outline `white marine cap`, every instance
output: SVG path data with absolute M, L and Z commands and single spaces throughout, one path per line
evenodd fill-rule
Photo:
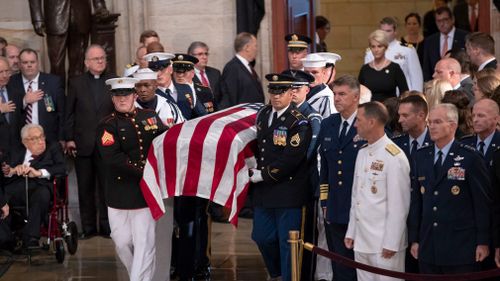
M 110 85 L 111 86 L 111 90 L 130 89 L 134 89 L 135 88 L 135 84 L 140 81 L 139 79 L 128 77 L 118 77 L 120 78 L 115 78 L 109 79 L 105 81 L 106 85 Z
M 341 56 L 335 53 L 327 52 L 321 52 L 317 53 L 314 53 L 319 55 L 322 57 L 326 60 L 326 63 L 330 63 L 334 65 L 336 65 L 336 62 L 341 60 L 342 59 Z
M 143 58 L 148 62 L 153 62 L 160 61 L 169 60 L 175 57 L 175 55 L 170 53 L 160 52 L 153 52 L 155 53 L 150 53 L 145 55 Z
M 316 53 L 311 53 L 313 54 L 309 54 L 304 58 L 300 60 L 303 62 L 303 67 L 325 67 L 327 62 L 322 56 Z
M 124 70 L 123 77 L 129 77 L 133 75 L 139 68 L 141 66 L 134 64 L 135 65 L 129 64 L 127 65 L 126 65 Z
M 142 80 L 156 80 L 157 78 L 157 72 L 155 72 L 149 68 L 140 68 L 142 69 L 138 69 L 133 75 L 133 77 Z

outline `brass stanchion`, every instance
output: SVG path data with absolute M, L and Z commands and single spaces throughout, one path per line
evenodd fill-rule
M 299 272 L 298 257 L 299 247 L 300 239 L 299 241 L 300 233 L 301 232 L 294 230 L 290 231 L 289 232 L 289 238 L 288 242 L 290 243 L 291 253 L 291 268 L 292 272 L 291 273 L 292 281 L 299 281 L 300 277 Z

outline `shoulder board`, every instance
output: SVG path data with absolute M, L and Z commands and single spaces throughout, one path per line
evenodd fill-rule
M 473 137 L 475 137 L 475 134 L 466 134 L 468 135 L 464 135 L 459 139 L 462 140 L 467 139 Z
M 476 151 L 476 149 L 474 147 L 461 143 L 460 146 L 461 147 L 467 150 L 472 151 Z
M 302 115 L 302 113 L 296 109 L 292 109 L 291 112 L 291 113 L 297 120 L 304 119 L 305 119 L 304 115 Z
M 413 44 L 409 43 L 406 43 L 400 42 L 400 45 L 405 47 L 412 48 L 413 48 Z
M 400 148 L 396 145 L 392 143 L 390 143 L 386 145 L 385 148 L 391 155 L 395 156 L 401 152 Z
M 394 139 L 398 139 L 404 137 L 408 136 L 406 135 L 408 134 L 396 134 L 398 135 L 393 135 L 391 139 L 394 140 Z

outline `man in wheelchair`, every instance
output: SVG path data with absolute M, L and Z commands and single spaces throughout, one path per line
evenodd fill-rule
M 40 232 L 41 223 L 44 222 L 49 210 L 49 206 L 52 190 L 52 179 L 56 176 L 65 175 L 65 161 L 60 143 L 46 144 L 44 132 L 43 128 L 39 125 L 35 124 L 27 124 L 21 130 L 21 136 L 22 142 L 25 148 L 11 154 L 9 163 L 2 164 L 2 170 L 5 177 L 5 182 L 4 189 L 5 195 L 11 207 L 24 207 L 28 209 L 27 219 L 27 223 L 23 230 L 23 246 L 27 248 L 39 246 Z M 26 197 L 29 198 L 27 202 Z

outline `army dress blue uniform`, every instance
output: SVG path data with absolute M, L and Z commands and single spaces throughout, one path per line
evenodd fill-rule
M 311 191 L 307 189 L 309 177 L 308 173 L 303 173 L 308 166 L 306 159 L 306 154 L 311 140 L 311 129 L 308 121 L 292 104 L 269 126 L 269 121 L 273 111 L 271 105 L 266 105 L 257 114 L 257 136 L 258 150 L 256 154 L 257 168 L 261 173 L 263 181 L 253 185 L 251 189 L 251 196 L 254 207 L 254 216 L 252 238 L 258 245 L 270 275 L 273 279 L 281 275 L 283 280 L 290 280 L 291 276 L 290 251 L 288 240 L 288 230 L 300 230 L 301 220 L 301 208 L 306 202 Z
M 487 170 L 480 156 L 474 149 L 454 140 L 440 150 L 443 154 L 441 167 L 436 168 L 435 164 L 439 158 L 439 150 L 434 144 L 417 150 L 415 175 L 412 181 L 412 200 L 418 201 L 411 204 L 409 222 L 409 243 L 419 243 L 418 258 L 421 273 L 459 273 L 470 272 L 478 269 L 478 265 L 475 260 L 476 246 L 481 245 L 489 245 L 490 239 L 490 204 L 487 194 L 490 182 Z
M 356 158 L 359 150 L 366 142 L 357 135 L 357 131 L 354 125 L 356 119 L 354 114 L 348 120 L 344 120 L 338 112 L 323 120 L 319 137 L 319 151 L 321 158 L 320 183 L 320 198 L 321 206 L 326 208 L 325 225 L 328 245 L 330 250 L 352 259 L 354 259 L 354 252 L 344 247 L 344 238 L 346 233 L 349 220 L 349 214 L 351 206 L 351 196 L 355 164 Z M 355 269 L 348 268 L 334 263 L 334 280 L 356 280 L 356 273 Z M 339 138 L 344 125 L 344 121 L 347 121 L 348 127 L 344 130 L 345 134 L 343 138 Z

